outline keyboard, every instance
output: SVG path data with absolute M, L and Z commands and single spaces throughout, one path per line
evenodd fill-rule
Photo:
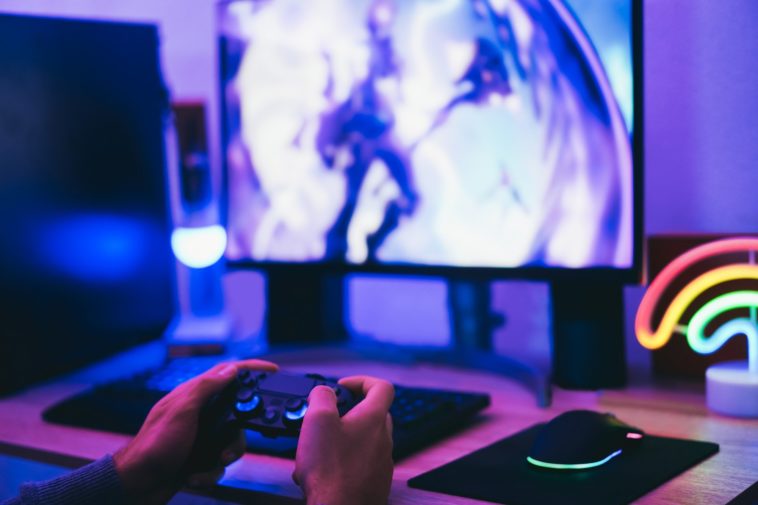
M 45 420 L 52 423 L 130 434 L 136 434 L 151 408 L 157 401 L 179 384 L 209 369 L 216 362 L 207 358 L 179 358 L 170 361 L 160 367 L 125 378 L 98 385 L 89 390 L 69 398 L 47 409 L 42 415 Z M 450 435 L 475 421 L 478 414 L 490 404 L 489 394 L 481 393 L 410 387 L 395 385 L 395 398 L 390 410 L 393 419 L 394 459 L 398 460 Z M 294 457 L 297 439 L 288 437 L 269 438 L 247 429 L 246 434 L 248 452 Z

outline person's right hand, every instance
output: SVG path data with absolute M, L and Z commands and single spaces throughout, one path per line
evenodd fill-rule
M 319 386 L 311 390 L 296 453 L 296 463 L 293 479 L 303 490 L 309 505 L 387 505 L 393 473 L 392 446 L 392 421 L 388 412 L 394 398 L 394 387 L 384 380 L 361 376 L 343 378 L 339 384 L 366 397 L 340 419 L 334 390 L 325 386 Z

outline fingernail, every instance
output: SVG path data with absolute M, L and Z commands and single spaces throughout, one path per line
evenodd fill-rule
M 218 373 L 218 375 L 226 377 L 231 375 L 236 374 L 237 369 L 236 365 L 232 364 L 230 364 L 222 368 Z

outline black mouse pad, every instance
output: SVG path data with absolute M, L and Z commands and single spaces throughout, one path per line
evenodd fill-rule
M 720 447 L 714 443 L 667 438 L 647 435 L 636 448 L 620 455 L 602 466 L 591 470 L 571 471 L 560 471 L 537 468 L 526 461 L 526 456 L 541 425 L 536 425 L 448 464 L 413 478 L 408 482 L 409 486 L 430 491 L 512 505 L 589 504 L 615 505 L 629 503 L 717 452 Z

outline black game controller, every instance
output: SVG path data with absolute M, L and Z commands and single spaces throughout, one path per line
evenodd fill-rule
M 236 381 L 231 388 L 231 407 L 227 415 L 227 420 L 243 428 L 255 430 L 269 437 L 298 436 L 307 408 L 307 399 L 311 390 L 318 385 L 328 386 L 335 392 L 337 399 L 337 407 L 341 417 L 357 403 L 353 394 L 347 389 L 319 375 L 309 374 L 304 376 L 285 373 L 257 373 L 246 370 L 240 370 Z
M 324 385 L 333 389 L 337 398 L 337 407 L 341 417 L 359 401 L 352 392 L 333 381 L 316 374 L 298 375 L 280 372 L 272 373 L 240 370 L 235 381 L 206 405 L 200 415 L 199 428 L 190 466 L 202 470 L 215 468 L 216 463 L 214 458 L 238 436 L 240 429 L 251 429 L 270 437 L 286 436 L 298 437 L 307 409 L 307 400 L 311 390 L 318 385 Z

